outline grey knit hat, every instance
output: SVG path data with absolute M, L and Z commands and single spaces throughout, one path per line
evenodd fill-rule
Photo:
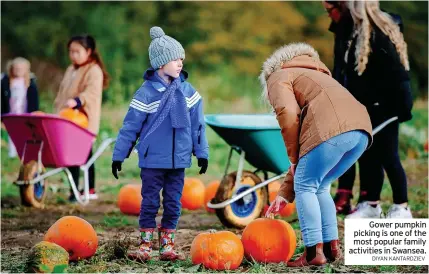
M 164 31 L 159 27 L 155 26 L 150 29 L 150 34 L 152 41 L 149 47 L 149 57 L 152 68 L 157 69 L 171 61 L 181 58 L 184 59 L 185 57 L 185 50 L 179 42 L 173 38 L 169 36 L 165 35 Z

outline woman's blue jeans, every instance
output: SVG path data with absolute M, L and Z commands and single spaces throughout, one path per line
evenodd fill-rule
M 314 148 L 300 159 L 297 166 L 294 179 L 294 187 L 296 198 L 296 205 L 303 239 L 305 246 L 309 247 L 320 243 L 338 239 L 338 232 L 336 214 L 336 209 L 332 198 L 329 192 L 331 183 L 337 179 L 355 163 L 363 153 L 367 147 L 369 139 L 367 133 L 359 130 L 346 132 L 331 138 Z

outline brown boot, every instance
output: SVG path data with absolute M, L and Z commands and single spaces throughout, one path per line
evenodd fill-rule
M 292 267 L 300 267 L 313 265 L 315 266 L 319 266 L 323 265 L 327 263 L 327 259 L 323 253 L 323 243 L 319 243 L 314 246 L 309 247 L 305 247 L 304 253 L 303 253 L 301 257 L 292 262 L 287 262 L 287 266 Z M 315 257 L 313 258 L 309 261 L 307 261 L 307 252 L 315 254 Z
M 175 234 L 175 229 L 170 229 L 160 228 L 158 229 L 159 233 L 159 244 L 160 260 L 169 261 L 181 260 L 185 260 L 185 258 L 182 254 L 176 253 L 174 250 Z
M 150 228 L 148 229 L 140 229 L 141 237 L 141 243 L 138 250 L 129 252 L 128 255 L 129 258 L 135 260 L 141 261 L 143 262 L 151 259 L 152 246 L 152 242 L 155 228 Z
M 338 259 L 342 257 L 342 254 L 339 243 L 339 240 L 333 240 L 329 242 L 323 244 L 323 252 L 328 262 L 333 262 Z

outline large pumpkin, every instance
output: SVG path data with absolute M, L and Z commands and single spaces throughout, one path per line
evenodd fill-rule
M 192 242 L 190 251 L 193 264 L 203 264 L 205 268 L 216 270 L 233 270 L 239 267 L 243 259 L 244 252 L 243 245 L 239 238 L 233 233 L 229 231 L 224 231 L 216 232 L 212 231 L 207 233 L 202 233 L 196 236 Z
M 258 262 L 269 263 L 287 262 L 291 258 L 295 251 L 296 247 L 296 235 L 291 225 L 283 220 L 267 218 L 259 218 L 251 222 L 245 229 L 244 229 L 241 240 L 242 241 L 246 258 L 250 260 L 254 259 Z
M 203 206 L 205 197 L 205 187 L 202 181 L 196 178 L 185 178 L 183 191 L 181 199 L 182 207 L 186 209 L 193 210 L 200 208 Z
M 214 213 L 215 211 L 214 209 L 208 208 L 207 203 L 211 201 L 215 196 L 218 188 L 220 184 L 220 181 L 216 180 L 209 183 L 206 187 L 205 192 L 205 196 L 204 205 L 208 213 Z
M 141 206 L 142 199 L 141 192 L 141 185 L 133 184 L 129 184 L 124 186 L 120 189 L 118 196 L 118 206 L 121 212 L 125 214 L 135 215 L 139 215 Z
M 67 251 L 63 248 L 57 244 L 45 241 L 42 241 L 33 246 L 30 251 L 27 262 L 27 272 L 47 273 L 51 273 L 55 270 L 53 269 L 61 267 L 65 270 L 67 268 L 69 261 L 69 255 Z
M 94 255 L 98 246 L 98 240 L 97 235 L 91 224 L 81 218 L 74 216 L 65 216 L 56 221 L 49 229 L 45 235 L 44 241 L 55 243 L 64 248 L 70 255 L 70 260 L 73 261 L 85 258 L 88 258 Z
M 67 108 L 68 109 L 63 109 L 59 114 L 59 116 L 63 118 L 71 121 L 75 123 L 81 127 L 86 128 L 88 127 L 88 119 L 86 115 L 78 110 L 79 109 L 75 109 Z

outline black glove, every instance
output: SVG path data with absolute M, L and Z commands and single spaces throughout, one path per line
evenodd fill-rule
M 118 179 L 117 171 L 121 171 L 122 166 L 122 162 L 118 161 L 113 161 L 112 164 L 112 173 L 115 178 Z
M 78 98 L 80 97 L 75 97 L 74 100 L 75 100 L 77 105 L 72 109 L 80 109 L 82 107 L 82 103 L 80 99 Z
M 202 168 L 201 169 L 199 173 L 200 174 L 205 174 L 206 170 L 207 172 L 208 164 L 208 160 L 203 158 L 198 158 L 198 166 Z

